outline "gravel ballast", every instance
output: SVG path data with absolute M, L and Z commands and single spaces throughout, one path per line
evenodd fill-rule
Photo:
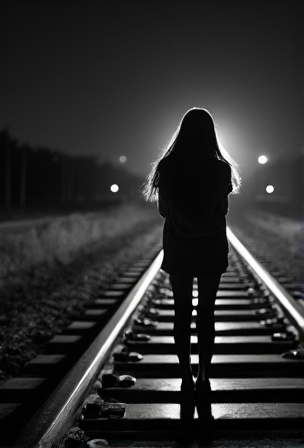
M 104 290 L 134 261 L 144 254 L 146 248 L 161 241 L 162 222 L 157 216 L 150 222 L 138 223 L 116 238 L 111 238 L 100 247 L 79 254 L 73 261 L 66 264 L 58 262 L 51 266 L 41 265 L 27 271 L 12 276 L 0 286 L 1 299 L 0 304 L 0 381 L 16 376 L 24 365 L 42 351 L 50 339 L 57 334 L 81 313 L 89 303 L 95 299 L 98 293 Z M 228 217 L 228 224 L 245 246 L 249 246 L 255 253 L 267 252 L 273 263 L 273 267 L 303 285 L 304 293 L 304 222 L 256 211 L 247 211 L 242 217 Z
M 73 320 L 82 313 L 86 306 L 111 284 L 130 264 L 138 259 L 152 246 L 161 243 L 161 225 L 159 219 L 153 219 L 150 223 L 146 222 L 137 224 L 119 236 L 103 242 L 102 247 L 97 248 L 89 253 L 80 254 L 71 262 L 67 264 L 58 263 L 51 266 L 47 265 L 40 265 L 35 268 L 12 277 L 1 285 L 0 320 L 0 381 L 15 377 L 26 364 L 38 354 L 43 352 L 44 347 L 54 335 L 59 333 Z

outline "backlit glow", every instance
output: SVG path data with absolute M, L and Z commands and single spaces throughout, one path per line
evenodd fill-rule
M 268 157 L 264 155 L 260 155 L 262 156 L 259 156 L 258 161 L 258 163 L 262 164 L 266 164 L 268 161 Z
M 118 192 L 119 188 L 120 187 L 116 184 L 112 184 L 110 188 L 111 192 L 115 193 Z
M 270 194 L 271 193 L 273 193 L 274 189 L 274 187 L 272 185 L 268 185 L 266 188 L 266 192 Z

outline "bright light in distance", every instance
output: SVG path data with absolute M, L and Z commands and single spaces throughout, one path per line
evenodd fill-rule
M 259 156 L 258 161 L 258 163 L 262 164 L 266 164 L 268 161 L 268 157 L 264 155 L 260 155 L 262 156 Z
M 266 192 L 270 194 L 271 193 L 273 193 L 274 189 L 274 187 L 272 185 L 268 185 L 266 188 Z
M 110 188 L 111 192 L 115 193 L 118 192 L 119 188 L 120 187 L 116 184 L 112 184 Z
M 127 157 L 123 155 L 122 154 L 119 158 L 119 162 L 122 163 L 126 163 L 127 159 Z

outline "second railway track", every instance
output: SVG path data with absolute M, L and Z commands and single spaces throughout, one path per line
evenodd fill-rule
M 66 334 L 66 344 L 54 343 L 50 357 L 61 359 L 70 343 L 85 339 L 92 330 L 106 303 L 117 303 L 123 291 L 130 290 L 108 321 L 93 337 L 90 345 L 10 446 L 21 448 L 34 447 L 46 448 L 83 447 L 95 446 L 93 440 L 107 440 L 110 447 L 168 446 L 213 446 L 212 441 L 246 438 L 253 440 L 274 440 L 266 446 L 281 446 L 300 447 L 304 439 L 304 360 L 302 350 L 304 326 L 304 306 L 289 294 L 242 245 L 229 228 L 228 232 L 231 248 L 229 269 L 222 277 L 216 301 L 215 316 L 216 339 L 211 371 L 212 411 L 215 419 L 212 427 L 195 414 L 193 419 L 181 420 L 179 368 L 173 342 L 173 299 L 167 275 L 159 271 L 162 257 L 161 251 L 155 258 L 155 248 L 142 260 L 130 267 L 107 295 L 99 300 L 100 308 L 93 309 L 90 316 L 72 324 Z M 194 281 L 193 292 L 192 359 L 195 373 L 197 366 L 197 338 L 195 328 L 195 306 L 197 302 L 197 287 Z M 7 422 L 7 433 L 10 437 L 14 429 L 14 421 L 11 417 Z M 281 439 L 291 443 L 290 445 L 279 445 Z M 33 372 L 32 380 L 40 381 Z M 235 447 L 263 445 L 243 445 L 239 443 Z M 9 392 L 5 398 L 9 405 Z M 224 441 L 221 446 L 231 446 Z M 134 279 L 140 278 L 134 286 Z

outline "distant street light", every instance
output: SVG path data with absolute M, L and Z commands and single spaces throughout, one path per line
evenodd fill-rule
M 268 185 L 266 188 L 266 192 L 270 194 L 271 193 L 273 193 L 274 189 L 274 187 L 272 185 Z
M 110 188 L 111 192 L 115 193 L 119 191 L 119 186 L 116 184 L 112 184 Z
M 266 164 L 268 161 L 268 157 L 264 155 L 260 155 L 262 156 L 259 156 L 258 161 L 258 163 L 262 164 Z
M 127 159 L 127 157 L 123 155 L 122 154 L 119 158 L 119 162 L 122 163 L 126 163 Z

